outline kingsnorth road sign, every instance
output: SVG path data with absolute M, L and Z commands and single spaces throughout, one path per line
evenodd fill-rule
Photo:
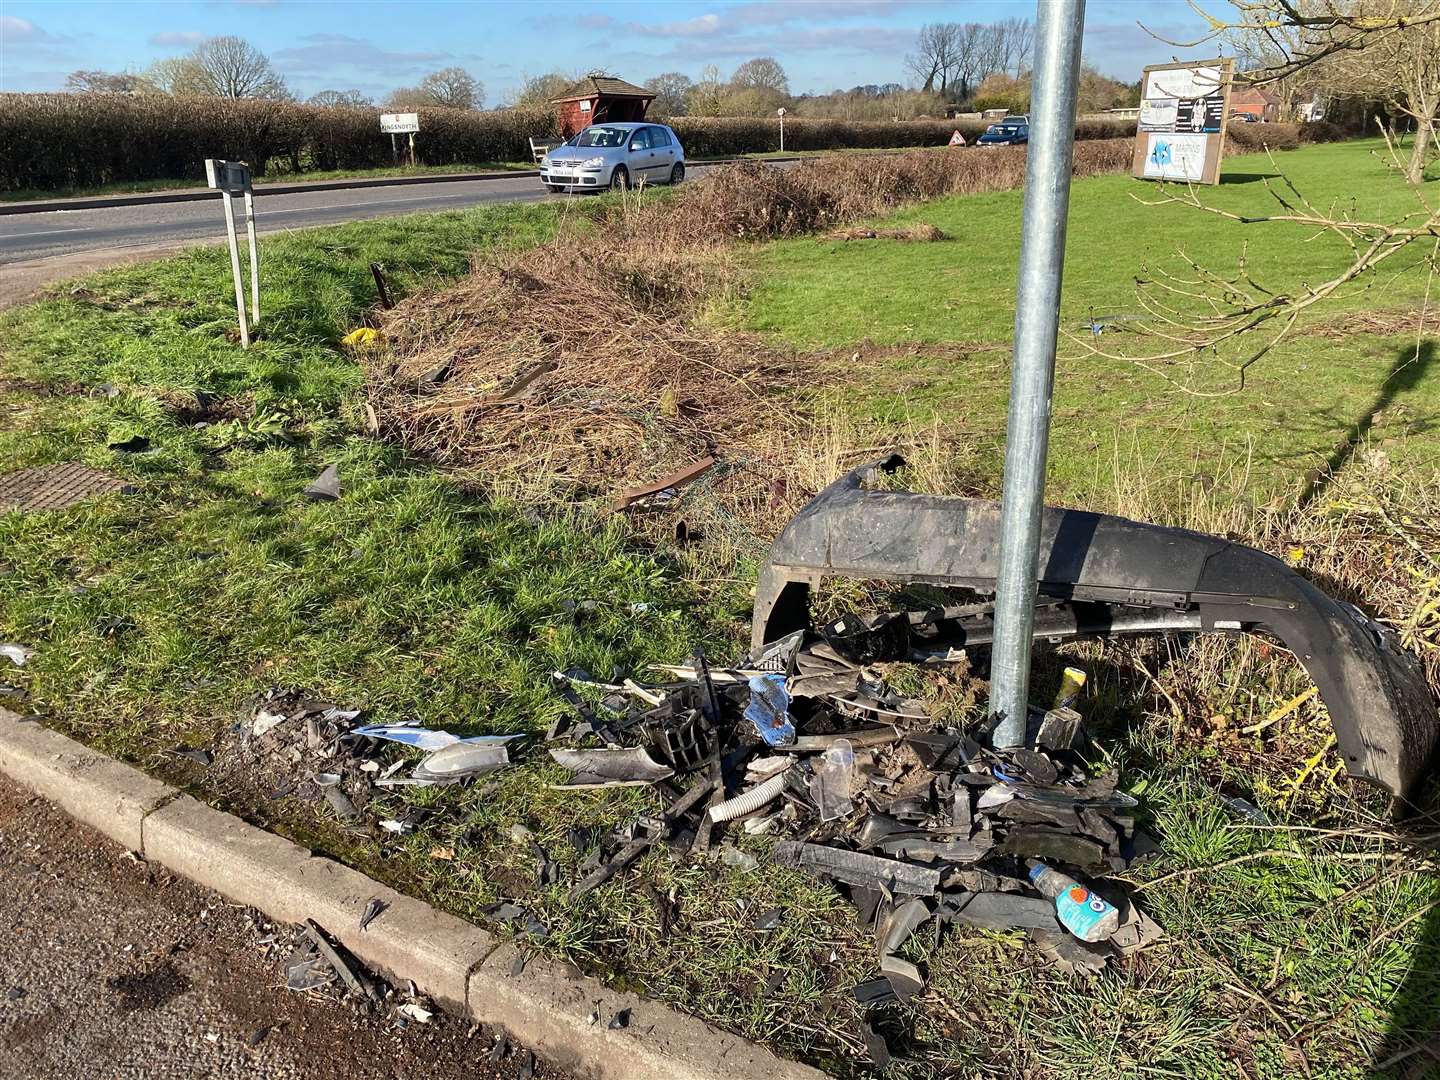
M 416 133 L 420 131 L 418 113 L 401 113 L 397 114 L 380 114 L 381 133 L 392 134 L 407 134 Z

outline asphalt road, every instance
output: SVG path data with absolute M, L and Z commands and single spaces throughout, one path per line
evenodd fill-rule
M 166 248 L 198 241 L 224 242 L 223 218 L 218 199 L 211 200 L 0 216 L 0 266 L 97 251 Z M 458 209 L 482 204 L 593 197 L 587 195 L 565 196 L 548 194 L 535 176 L 259 196 L 255 199 L 258 227 L 262 233 L 426 211 Z M 693 166 L 690 176 L 702 176 L 707 167 Z
M 290 991 L 282 969 L 291 931 L 133 857 L 38 799 L 0 783 L 0 1076 L 10 1080 L 145 1080 L 152 1077 L 254 1078 L 258 1080 L 521 1080 L 531 1073 L 542 1080 L 562 1080 L 566 1075 L 534 1061 L 528 1049 L 509 1047 L 497 1063 L 489 1060 L 496 1038 L 438 1010 L 429 1023 L 399 1027 L 392 1007 L 357 1010 L 328 990 Z

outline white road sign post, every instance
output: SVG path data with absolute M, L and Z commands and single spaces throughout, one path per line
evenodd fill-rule
M 777 114 L 779 118 L 779 131 L 780 141 L 779 150 L 783 155 L 784 149 L 784 118 L 786 111 L 783 107 L 777 109 Z
M 382 133 L 390 134 L 392 138 L 392 154 L 394 149 L 394 136 L 401 134 L 408 134 L 410 163 L 412 168 L 416 165 L 415 150 L 415 134 L 420 130 L 418 113 L 398 113 L 394 114 L 381 114 L 380 120 Z
M 221 192 L 227 229 L 227 235 L 242 346 L 248 348 L 251 342 L 250 334 L 252 326 L 257 328 L 260 318 L 259 295 L 259 262 L 251 177 L 250 169 L 246 163 L 207 158 L 205 162 L 208 186 Z M 244 197 L 250 268 L 251 300 L 251 313 L 248 322 L 232 199 L 236 194 Z

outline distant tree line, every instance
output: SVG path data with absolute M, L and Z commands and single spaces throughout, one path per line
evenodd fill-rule
M 945 116 L 948 109 L 1003 108 L 1022 111 L 1028 107 L 1033 28 L 1029 20 L 1010 18 L 994 23 L 934 23 L 923 26 L 904 66 L 912 82 L 861 85 L 824 93 L 792 94 L 787 73 L 775 57 L 761 56 L 744 61 L 727 74 L 711 63 L 694 78 L 677 70 L 656 75 L 643 83 L 655 96 L 652 113 L 661 117 L 772 117 L 780 107 L 797 118 L 857 120 L 899 120 Z M 74 71 L 65 87 L 71 92 L 141 94 L 291 101 L 296 99 L 268 57 L 249 42 L 231 35 L 206 39 L 185 55 L 159 60 L 142 72 Z M 485 103 L 485 87 L 470 71 L 454 66 L 429 73 L 414 86 L 395 89 L 379 105 L 400 109 L 439 107 L 480 110 Z M 1092 112 L 1136 103 L 1139 85 L 1117 82 L 1087 67 L 1081 86 L 1081 112 Z M 586 74 L 555 72 L 525 77 L 500 108 L 544 105 L 564 92 Z M 311 105 L 371 108 L 377 103 L 358 89 L 325 89 L 307 99 Z
M 158 60 L 142 72 L 73 71 L 66 79 L 65 90 L 80 93 L 162 94 L 171 96 L 292 101 L 296 99 L 268 57 L 252 44 L 236 36 L 209 37 L 185 55 Z M 449 67 L 428 74 L 414 86 L 395 89 L 381 104 L 388 107 L 405 108 L 444 107 L 475 110 L 484 106 L 484 84 L 462 67 Z M 374 100 L 358 90 L 328 89 L 312 95 L 307 103 L 324 106 L 374 107 Z

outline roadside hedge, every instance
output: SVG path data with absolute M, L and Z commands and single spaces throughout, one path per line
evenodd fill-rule
M 0 94 L 0 190 L 88 187 L 117 182 L 159 179 L 203 179 L 205 157 L 248 161 L 257 175 L 316 169 L 359 169 L 391 164 L 391 141 L 379 131 L 379 109 L 325 108 L 287 102 L 148 96 L 56 94 Z M 549 110 L 470 111 L 420 108 L 419 157 L 426 164 L 444 165 L 471 162 L 529 160 L 528 137 L 554 136 L 557 128 Z
M 986 122 L 967 120 L 857 121 L 826 119 L 786 119 L 784 125 L 786 151 L 902 148 L 945 145 L 958 129 L 970 143 L 989 126 Z M 678 134 L 689 158 L 718 157 L 779 150 L 779 118 L 701 117 L 675 117 L 667 121 Z M 1077 126 L 1077 139 L 1111 138 L 1134 133 L 1134 121 L 1104 122 L 1081 121 Z
M 0 94 L 0 190 L 50 190 L 146 180 L 202 180 L 205 157 L 249 161 L 258 176 L 313 170 L 362 169 L 391 164 L 391 142 L 379 130 L 379 110 L 371 108 L 325 108 L 287 102 L 151 96 L 50 94 Z M 432 166 L 530 159 L 528 137 L 554 138 L 557 132 L 555 115 L 545 108 L 480 112 L 436 108 L 420 110 L 419 160 Z M 969 120 L 860 121 L 786 118 L 786 150 L 879 149 L 945 145 L 957 129 L 972 143 L 987 125 Z M 778 118 L 679 117 L 670 119 L 690 158 L 719 157 L 779 150 Z M 1344 130 L 1328 124 L 1235 124 L 1229 127 L 1233 147 L 1282 149 L 1345 136 Z M 1076 126 L 1077 139 L 1088 140 L 1130 136 L 1135 122 L 1081 120 Z

